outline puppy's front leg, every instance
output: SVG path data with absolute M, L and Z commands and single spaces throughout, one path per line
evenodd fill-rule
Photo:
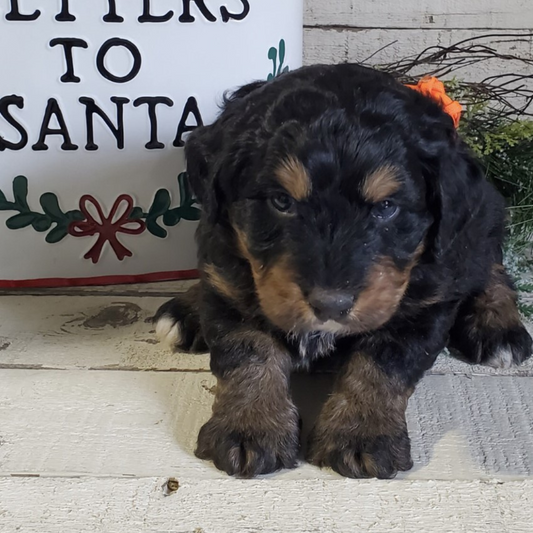
M 210 344 L 212 369 L 218 380 L 212 418 L 201 428 L 196 454 L 199 458 L 212 460 L 216 467 L 232 475 L 249 478 L 257 475 L 269 473 L 282 468 L 293 468 L 296 464 L 299 439 L 298 413 L 289 396 L 289 376 L 291 368 L 290 357 L 276 341 L 267 334 L 240 326 L 232 331 L 225 325 L 211 323 L 209 330 L 219 332 Z
M 409 470 L 412 465 L 405 415 L 408 399 L 414 388 L 407 387 L 396 376 L 387 376 L 376 364 L 368 354 L 359 352 L 354 354 L 337 382 L 335 390 L 324 406 L 311 435 L 308 460 L 318 466 L 329 466 L 346 477 L 359 478 L 369 477 L 388 478 L 393 477 L 398 470 Z
M 310 437 L 308 460 L 318 466 L 329 466 L 344 476 L 356 478 L 368 477 L 391 478 L 399 471 L 409 470 L 412 465 L 405 413 L 408 401 L 417 382 L 432 365 L 438 354 L 445 346 L 447 335 L 455 316 L 456 304 L 441 304 L 415 318 L 416 328 L 399 322 L 363 341 L 355 348 L 351 357 L 339 376 L 333 393 L 324 406 Z

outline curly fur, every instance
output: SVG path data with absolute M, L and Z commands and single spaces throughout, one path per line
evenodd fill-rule
M 505 204 L 459 136 L 451 119 L 436 103 L 398 83 L 389 75 L 356 65 L 306 67 L 267 83 L 253 83 L 228 98 L 216 123 L 195 129 L 185 147 L 191 184 L 204 209 L 198 232 L 200 285 L 164 306 L 157 316 L 166 337 L 178 323 L 181 349 L 207 345 L 211 353 L 211 367 L 219 382 L 213 417 L 200 433 L 197 454 L 232 475 L 248 477 L 295 465 L 298 442 L 296 414 L 287 385 L 291 370 L 342 364 L 336 387 L 312 433 L 308 460 L 351 477 L 389 477 L 412 466 L 404 410 L 417 382 L 447 344 L 470 362 L 497 365 L 519 364 L 531 354 L 531 339 L 518 318 L 515 291 L 501 264 Z

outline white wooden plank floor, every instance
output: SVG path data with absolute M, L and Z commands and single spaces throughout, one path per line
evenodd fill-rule
M 415 468 L 392 481 L 346 480 L 331 472 L 300 463 L 299 468 L 250 481 L 231 479 L 192 455 L 198 429 L 209 416 L 214 384 L 205 355 L 169 354 L 155 343 L 148 317 L 174 291 L 188 284 L 166 284 L 86 290 L 34 291 L 34 295 L 0 295 L 0 532 L 204 533 L 267 532 L 456 532 L 474 533 L 533 532 L 533 363 L 503 372 L 469 366 L 442 355 L 432 372 L 422 381 L 410 403 L 408 413 Z M 306 433 L 331 384 L 330 376 L 299 376 L 293 381 L 294 397 L 303 414 Z M 176 479 L 180 487 L 170 494 L 166 486 L 170 477 Z

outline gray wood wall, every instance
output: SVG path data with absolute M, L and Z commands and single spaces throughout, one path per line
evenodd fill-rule
M 372 57 L 371 63 L 383 63 L 422 51 L 426 47 L 437 44 L 445 45 L 475 36 L 491 33 L 507 36 L 518 34 L 521 38 L 520 42 L 510 45 L 501 42 L 501 37 L 494 37 L 485 41 L 503 51 L 507 50 L 533 57 L 533 38 L 525 34 L 533 33 L 533 0 L 305 0 L 304 37 L 304 60 L 305 64 L 320 63 L 357 62 L 363 61 L 384 47 L 382 51 Z M 506 64 L 493 62 L 469 71 L 468 76 L 483 77 L 487 72 L 496 73 L 509 68 Z

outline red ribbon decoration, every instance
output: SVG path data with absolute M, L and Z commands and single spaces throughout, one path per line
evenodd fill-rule
M 132 252 L 120 243 L 117 237 L 117 233 L 122 233 L 136 235 L 141 234 L 146 228 L 144 221 L 129 218 L 133 208 L 133 200 L 131 196 L 124 194 L 118 197 L 115 202 L 108 217 L 106 218 L 101 207 L 95 198 L 90 195 L 85 195 L 80 198 L 80 209 L 87 219 L 83 221 L 75 221 L 70 224 L 68 230 L 71 235 L 77 237 L 81 237 L 90 236 L 98 234 L 98 238 L 95 244 L 84 256 L 85 259 L 89 259 L 96 264 L 99 260 L 105 243 L 109 242 L 117 257 L 121 261 L 126 257 L 133 256 Z M 97 221 L 88 210 L 88 204 L 90 204 L 96 209 L 100 221 Z M 121 206 L 125 202 L 125 208 L 119 218 L 113 222 L 114 219 Z M 136 224 L 137 228 L 127 228 L 125 224 Z

